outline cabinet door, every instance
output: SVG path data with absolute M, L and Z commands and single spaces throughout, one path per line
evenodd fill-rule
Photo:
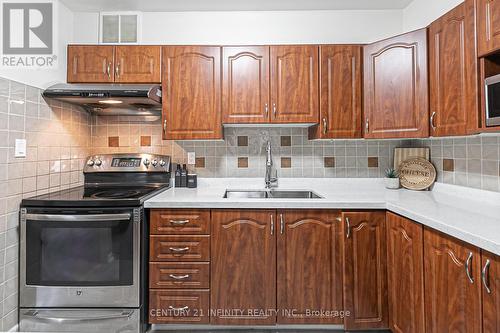
M 115 51 L 115 82 L 122 83 L 161 83 L 161 60 L 161 46 L 140 46 L 116 46 Z
M 427 30 L 423 29 L 372 44 L 364 47 L 364 100 L 365 124 L 365 138 L 405 138 L 428 137 L 429 133 L 429 113 L 427 63 Z
M 483 333 L 495 333 L 500 332 L 500 257 L 484 251 L 482 253 L 482 279 L 483 285 L 482 289 L 483 311 Z
M 344 324 L 346 330 L 367 329 L 385 329 L 389 328 L 387 296 L 387 279 L 385 211 L 375 211 L 371 212 L 348 212 L 342 214 L 345 232 L 344 269 L 344 309 L 351 314 L 345 317 Z
M 342 260 L 343 242 L 342 225 L 339 212 L 324 210 L 289 210 L 278 212 L 279 231 L 278 238 L 278 282 L 278 324 L 342 324 L 343 319 L 331 313 L 321 313 L 321 310 L 342 310 Z
M 407 219 L 392 213 L 387 213 L 387 259 L 390 329 L 395 333 L 417 333 L 424 332 L 424 310 L 423 255 L 423 227 L 419 224 L 413 222 Z
M 318 123 L 319 117 L 319 94 L 318 89 L 319 83 L 318 76 L 319 72 L 318 61 L 319 51 L 317 46 L 303 45 L 301 46 L 271 46 L 271 102 L 272 122 L 279 123 Z
M 163 98 L 163 119 L 164 139 L 180 140 L 189 139 L 222 139 L 221 110 L 220 47 L 203 46 L 168 46 L 163 48 L 163 78 L 162 82 Z
M 269 46 L 246 46 L 244 47 L 223 47 L 222 51 L 223 71 L 223 123 L 265 123 L 269 122 L 269 114 L 270 110 L 269 103 Z
M 272 310 L 276 309 L 276 255 L 275 210 L 265 210 L 250 211 L 243 210 L 212 210 L 212 228 L 211 295 L 211 309 L 227 310 L 220 313 L 216 311 L 211 318 L 211 323 L 215 324 L 254 325 L 273 325 L 276 321 L 276 313 Z M 242 310 L 233 312 L 229 309 Z
M 362 88 L 361 65 L 362 47 L 358 45 L 324 45 L 320 47 L 320 124 L 310 128 L 309 135 L 310 139 L 351 138 L 358 138 L 362 136 L 361 124 L 362 120 Z
M 67 50 L 68 54 L 67 73 L 67 79 L 68 83 L 106 83 L 114 81 L 114 65 L 113 61 L 114 57 L 114 46 L 79 45 L 69 45 Z
M 477 62 L 475 42 L 475 31 L 474 0 L 468 0 L 446 14 L 430 25 L 429 32 L 430 88 L 431 136 L 445 136 L 464 135 L 477 131 L 479 127 Z
M 477 0 L 477 27 L 479 55 L 482 56 L 491 53 L 500 49 L 500 0 Z
M 430 333 L 455 332 L 479 333 L 481 329 L 481 304 L 480 260 L 479 250 L 475 247 L 427 228 L 424 228 L 424 246 L 425 316 L 426 327 L 425 331 Z

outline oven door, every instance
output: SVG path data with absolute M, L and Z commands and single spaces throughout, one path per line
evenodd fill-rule
M 20 307 L 139 307 L 140 253 L 140 231 L 141 217 L 139 209 L 90 211 L 78 210 L 65 212 L 60 210 L 31 210 L 21 209 L 21 232 Z

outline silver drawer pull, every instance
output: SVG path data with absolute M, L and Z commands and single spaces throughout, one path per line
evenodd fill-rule
M 485 288 L 488 294 L 491 294 L 491 290 L 489 284 L 489 271 L 490 261 L 491 260 L 487 259 L 484 267 L 482 271 L 482 281 Z
M 187 306 L 176 308 L 178 307 L 169 306 L 168 308 L 169 310 L 178 311 L 185 311 L 189 310 L 189 307 Z
M 190 275 L 188 274 L 183 275 L 179 275 L 169 274 L 169 277 L 176 280 L 183 280 L 189 278 Z
M 472 285 L 474 282 L 474 280 L 471 273 L 471 264 L 473 256 L 473 254 L 474 253 L 470 252 L 465 264 L 465 268 L 467 277 Z
M 170 247 L 169 250 L 173 252 L 185 252 L 189 250 L 191 248 L 187 247 L 180 248 L 174 247 Z
M 188 219 L 186 220 L 172 220 L 168 221 L 172 224 L 177 225 L 184 225 L 188 223 L 189 223 L 190 220 Z
M 37 318 L 42 321 L 52 322 L 61 324 L 66 323 L 75 323 L 86 322 L 103 321 L 130 318 L 134 314 L 134 310 L 128 311 L 123 311 L 119 313 L 108 315 L 85 317 L 78 318 L 68 317 L 57 317 L 47 316 L 41 315 L 40 311 L 34 310 L 30 310 L 23 315 Z M 41 311 L 42 313 L 45 311 Z

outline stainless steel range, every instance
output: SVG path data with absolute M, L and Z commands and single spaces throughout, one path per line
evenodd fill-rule
M 84 171 L 85 180 L 83 186 L 26 199 L 21 203 L 20 290 L 20 331 L 56 332 L 141 332 L 144 328 L 146 271 L 148 224 L 143 209 L 143 202 L 148 198 L 168 188 L 170 179 L 170 158 L 166 156 L 142 154 L 95 155 L 88 159 Z

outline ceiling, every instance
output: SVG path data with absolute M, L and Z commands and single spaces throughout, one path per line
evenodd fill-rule
M 289 10 L 355 10 L 400 9 L 405 8 L 412 0 L 83 0 L 61 0 L 71 11 L 85 11 L 89 12 L 108 11 L 208 11 L 258 11 Z

